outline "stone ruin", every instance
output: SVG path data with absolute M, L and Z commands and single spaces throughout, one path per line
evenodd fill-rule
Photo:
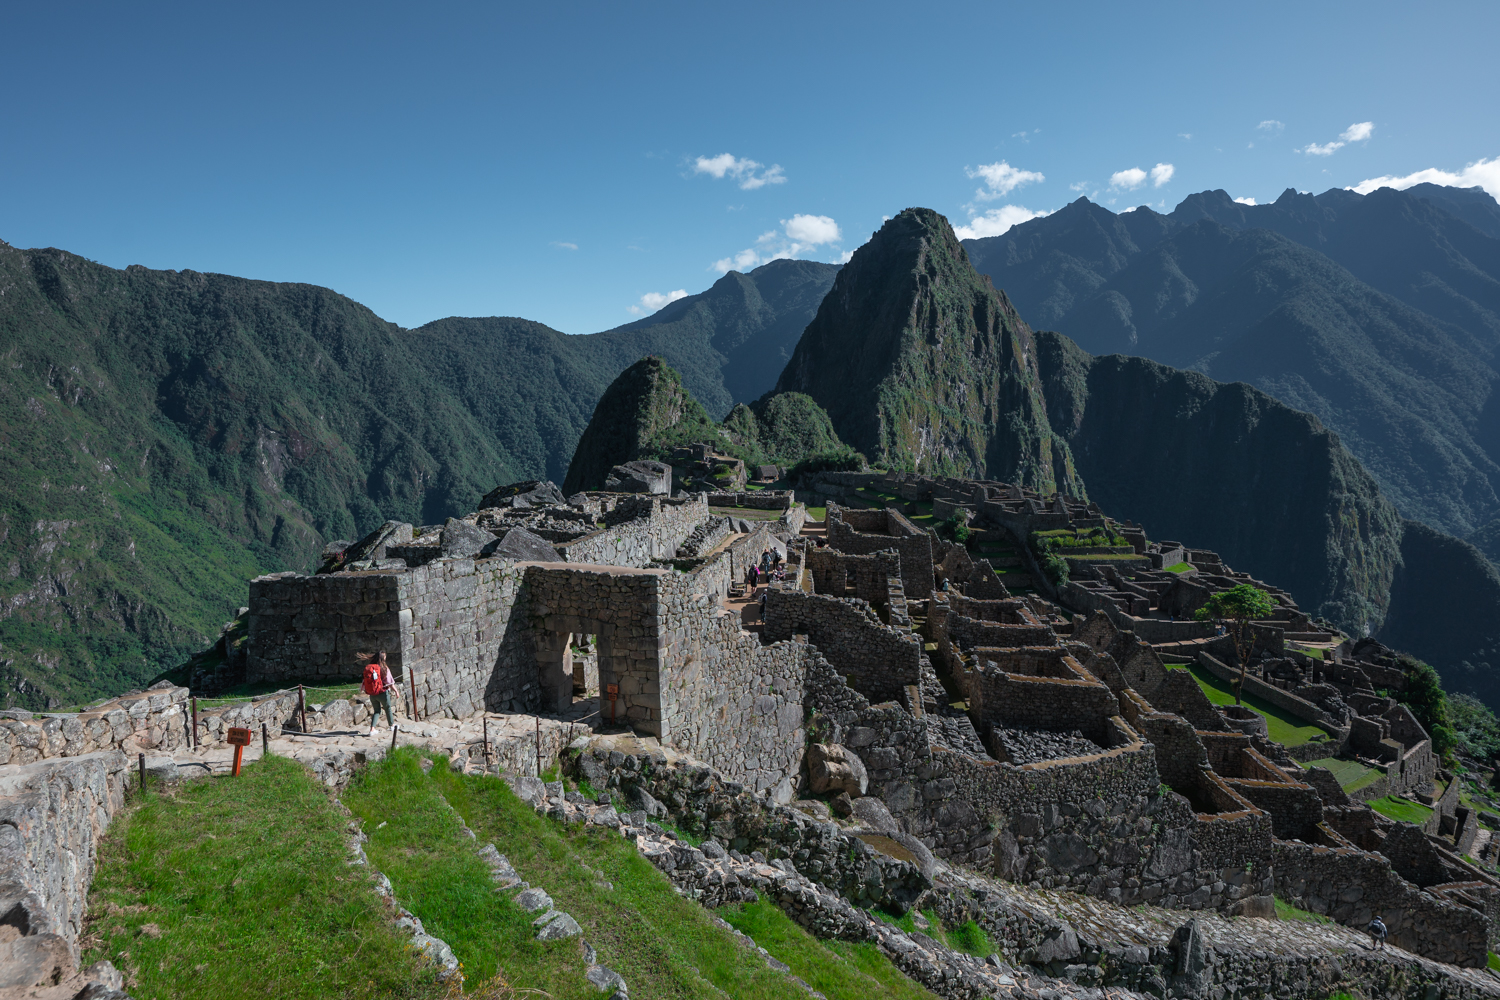
M 1242 581 L 1211 554 L 1159 542 L 1083 503 L 996 483 L 831 473 L 825 488 L 849 491 L 871 480 L 903 500 L 883 510 L 829 504 L 820 544 L 803 536 L 805 510 L 792 493 L 582 493 L 564 499 L 550 484 L 524 483 L 487 494 L 479 510 L 436 526 L 385 525 L 358 543 L 330 546 L 322 573 L 272 573 L 249 584 L 247 680 L 352 682 L 371 652 L 382 649 L 421 717 L 463 719 L 482 711 L 553 713 L 600 694 L 598 723 L 653 737 L 769 803 L 869 815 L 872 802 L 900 834 L 949 864 L 1019 884 L 1078 892 L 1120 904 L 1271 917 L 1273 893 L 1355 928 L 1382 912 L 1397 945 L 1444 962 L 1482 968 L 1496 937 L 1500 884 L 1461 856 L 1480 839 L 1477 818 L 1457 805 L 1457 782 L 1449 782 L 1426 829 L 1393 823 L 1350 798 L 1326 770 L 1303 770 L 1253 712 L 1213 706 L 1182 663 L 1190 656 L 1211 673 L 1237 673 L 1218 634 L 1175 617 L 1211 588 Z M 1275 590 L 1280 609 L 1260 627 L 1275 661 L 1250 675 L 1256 692 L 1328 731 L 1320 756 L 1349 751 L 1381 763 L 1384 792 L 1432 792 L 1436 766 L 1427 735 L 1404 708 L 1377 694 L 1399 675 L 1367 647 L 1339 648 L 1317 663 L 1300 650 L 1330 636 Z M 1129 558 L 1092 561 L 1084 552 L 1066 583 L 1050 590 L 1024 543 L 1032 531 L 1089 528 L 1096 524 L 1130 541 Z M 995 562 L 921 528 L 898 506 L 921 502 L 965 511 L 978 536 L 1010 540 Z M 730 594 L 766 549 L 785 555 L 789 578 L 767 587 L 758 625 Z M 172 732 L 183 711 L 174 693 L 153 724 Z M 55 739 L 27 729 L 10 743 Z M 742 519 L 733 510 L 755 508 L 763 519 Z M 1187 561 L 1197 573 L 1166 572 Z

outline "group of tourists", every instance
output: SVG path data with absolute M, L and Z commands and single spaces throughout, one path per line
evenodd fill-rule
M 768 548 L 762 553 L 759 562 L 751 564 L 747 567 L 744 582 L 753 591 L 758 587 L 774 581 L 783 581 L 786 577 L 786 569 L 780 552 Z

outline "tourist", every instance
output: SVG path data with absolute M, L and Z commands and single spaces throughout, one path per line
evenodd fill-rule
M 382 648 L 378 654 L 378 658 L 373 657 L 365 667 L 362 685 L 363 692 L 370 697 L 371 718 L 370 735 L 374 735 L 380 710 L 384 710 L 389 728 L 394 726 L 390 698 L 390 692 L 396 685 L 388 665 L 386 651 Z
M 1388 931 L 1381 916 L 1377 915 L 1366 928 L 1371 938 L 1371 949 L 1384 949 Z

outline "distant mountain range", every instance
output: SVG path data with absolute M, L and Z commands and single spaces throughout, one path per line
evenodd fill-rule
M 965 243 L 976 268 L 989 275 L 1033 326 L 1063 332 L 1091 354 L 1129 354 L 1203 372 L 1222 382 L 1245 381 L 1323 421 L 1359 457 L 1404 515 L 1487 546 L 1492 559 L 1500 509 L 1500 259 L 1500 206 L 1484 191 L 1420 185 L 1402 192 L 1384 188 L 1366 196 L 1336 189 L 1315 197 L 1288 191 L 1272 205 L 1237 204 L 1222 190 L 1187 197 L 1169 216 L 1143 208 L 1117 215 L 1084 199 L 995 237 Z
M 1272 206 L 1239 207 L 1219 191 L 1193 197 L 1169 217 L 1143 210 L 1115 215 L 1085 201 L 964 250 L 941 215 L 914 209 L 891 221 L 846 267 L 786 260 L 724 278 L 648 318 L 599 334 L 572 337 L 522 318 L 449 318 L 406 331 L 328 289 L 197 273 L 108 268 L 59 250 L 0 249 L 0 677 L 6 705 L 57 706 L 136 685 L 204 645 L 243 599 L 246 578 L 268 570 L 312 568 L 325 542 L 357 537 L 389 517 L 429 524 L 468 510 L 494 485 L 529 478 L 564 481 L 581 436 L 610 382 L 647 354 L 661 357 L 704 408 L 704 421 L 746 454 L 807 455 L 847 443 L 891 467 L 1005 478 L 1086 494 L 1162 536 L 1219 549 L 1230 563 L 1287 587 L 1310 609 L 1428 657 L 1458 684 L 1500 703 L 1500 577 L 1471 545 L 1400 515 L 1500 546 L 1496 456 L 1494 257 L 1500 210 L 1471 191 L 1288 194 Z M 1396 241 L 1388 260 L 1369 245 Z
M 494 485 L 524 479 L 563 480 L 578 439 L 611 379 L 646 354 L 659 354 L 679 370 L 695 395 L 711 401 L 716 416 L 769 390 L 776 375 L 744 376 L 735 360 L 763 349 L 772 358 L 800 333 L 838 269 L 814 262 L 776 261 L 746 275 L 734 273 L 645 320 L 604 333 L 574 337 L 521 318 L 445 319 L 406 331 L 328 289 L 185 271 L 115 270 L 59 250 L 24 250 L 0 247 L 0 567 L 0 703 L 44 707 L 125 690 L 202 648 L 243 601 L 248 577 L 279 569 L 311 569 L 326 542 L 359 537 L 389 517 L 425 524 L 468 511 Z

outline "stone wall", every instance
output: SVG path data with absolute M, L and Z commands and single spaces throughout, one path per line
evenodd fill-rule
M 976 620 L 959 614 L 949 614 L 946 626 L 950 641 L 961 649 L 970 650 L 980 647 L 1036 647 L 1049 645 L 1055 641 L 1055 634 L 1049 626 L 1040 624 L 1028 625 Z
M 659 680 L 663 739 L 759 793 L 772 789 L 779 802 L 791 800 L 807 740 L 803 728 L 805 676 L 809 660 L 821 654 L 806 643 L 783 641 L 764 647 L 756 637 L 742 631 L 737 616 L 718 607 L 713 597 L 697 592 L 690 577 L 665 578 L 660 593 L 665 640 L 662 663 L 671 667 Z
M 794 504 L 794 496 L 792 491 L 749 490 L 736 492 L 711 492 L 706 494 L 706 501 L 709 506 L 725 508 L 739 507 L 760 510 L 787 510 Z
M 877 607 L 887 603 L 887 578 L 901 573 L 899 555 L 894 548 L 865 554 L 849 554 L 830 548 L 812 548 L 805 552 L 804 559 L 812 574 L 816 593 L 837 597 L 849 596 L 846 590 L 852 585 L 855 596 Z
M 876 703 L 899 698 L 904 687 L 919 683 L 922 648 L 919 637 L 884 624 L 865 601 L 807 593 L 789 584 L 772 584 L 765 605 L 764 638 L 773 642 L 806 634 L 837 672 L 848 677 L 852 687 Z
M 604 516 L 605 528 L 556 546 L 563 559 L 571 563 L 614 566 L 643 566 L 652 561 L 674 558 L 678 549 L 710 515 L 702 493 L 680 500 L 649 496 L 623 497 Z
M 1277 895 L 1306 910 L 1328 916 L 1346 926 L 1362 928 L 1378 913 L 1388 927 L 1390 943 L 1428 957 L 1462 966 L 1484 967 L 1488 954 L 1488 922 L 1482 912 L 1437 898 L 1411 885 L 1393 872 L 1389 861 L 1381 855 L 1347 848 L 1331 848 L 1294 841 L 1275 841 L 1273 859 Z
M 259 577 L 249 583 L 247 681 L 252 683 L 290 679 L 344 681 L 359 677 L 366 662 L 362 657 L 383 648 L 389 651 L 392 671 L 400 678 L 402 606 L 395 573 L 367 571 L 311 576 L 285 572 Z
M 895 548 L 899 554 L 902 571 L 902 581 L 908 598 L 924 600 L 931 596 L 934 583 L 932 537 L 894 510 L 855 510 L 830 503 L 825 524 L 829 545 L 840 551 L 853 554 L 864 554 Z
M 129 758 L 114 749 L 0 769 L 0 910 L 6 923 L 20 932 L 22 939 L 31 938 L 27 950 L 55 950 L 66 971 L 71 971 L 87 904 L 87 892 L 94 873 L 97 845 L 114 814 L 123 806 L 125 782 L 131 777 Z
M 1105 722 L 1120 712 L 1117 700 L 1108 687 L 1081 669 L 1061 647 L 1033 647 L 1020 649 L 975 649 L 974 656 L 979 666 L 969 674 L 969 710 L 972 717 L 993 725 L 1029 727 L 1064 732 L 1076 730 L 1102 746 L 1111 735 Z M 1049 665 L 1055 663 L 1066 676 L 1046 676 L 1031 672 L 1027 657 Z

